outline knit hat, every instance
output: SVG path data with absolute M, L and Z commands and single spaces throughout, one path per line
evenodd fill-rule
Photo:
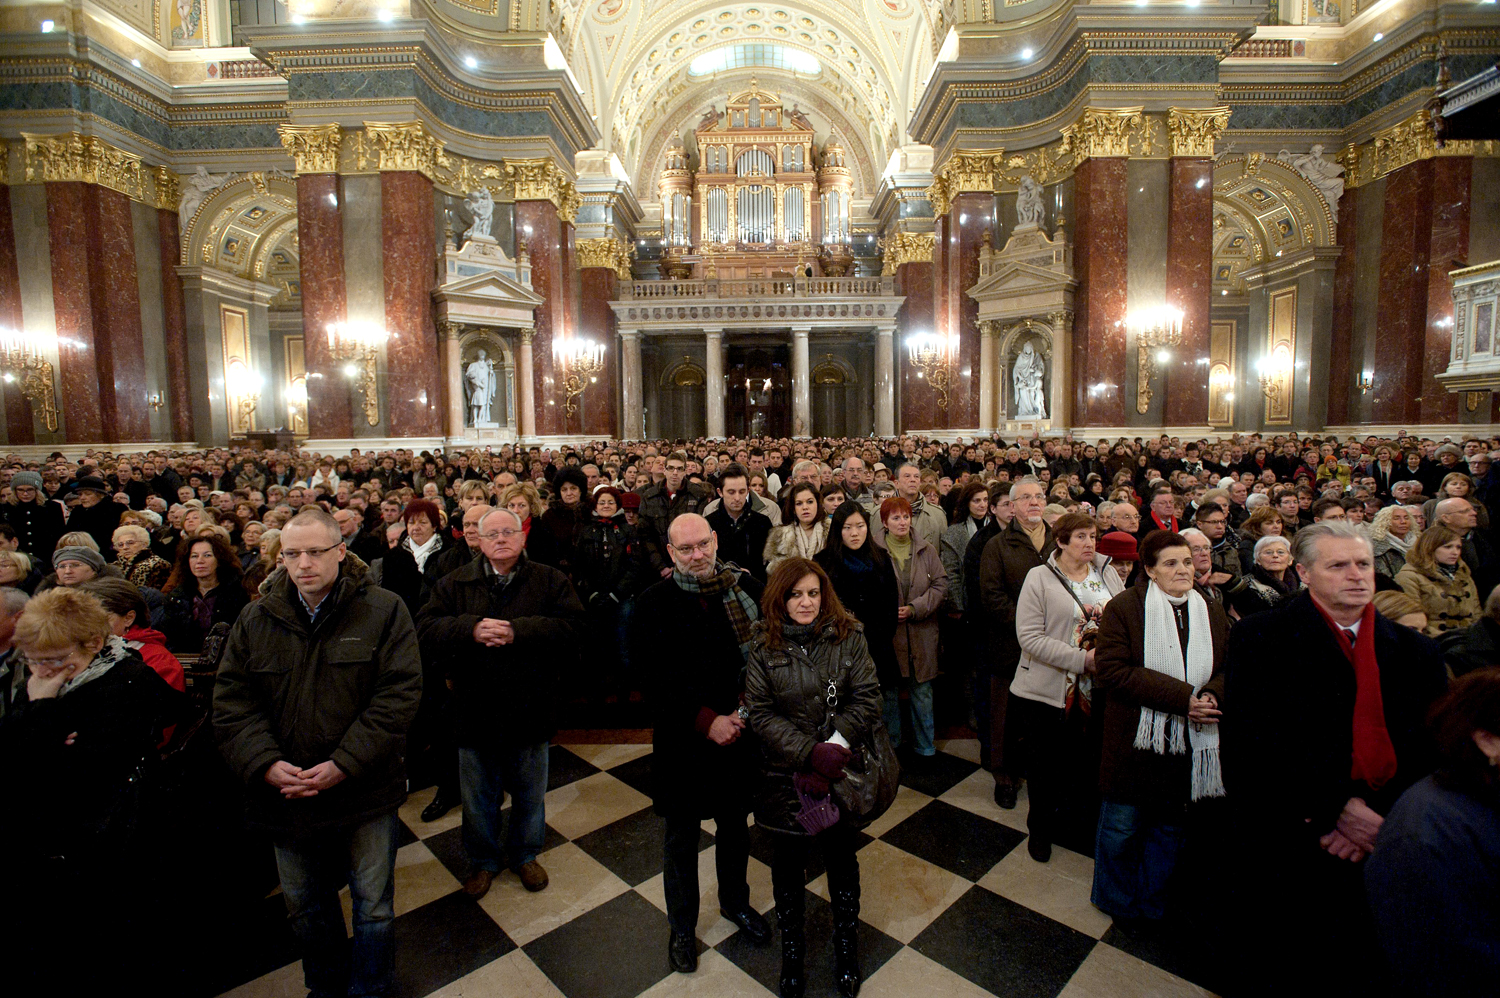
M 622 494 L 620 500 L 620 505 L 622 510 L 639 510 L 641 503 L 641 495 L 633 491 L 627 491 Z
M 52 564 L 55 569 L 66 561 L 77 561 L 88 565 L 97 573 L 104 568 L 105 562 L 101 554 L 91 548 L 79 545 L 62 547 L 56 550 L 52 558 Z
M 1115 560 L 1134 562 L 1139 561 L 1139 554 L 1135 537 L 1122 531 L 1109 531 L 1099 538 L 1096 543 L 1096 553 L 1104 555 Z
M 28 486 L 34 488 L 40 492 L 43 487 L 43 480 L 39 473 L 32 471 L 21 471 L 12 476 L 11 483 L 13 489 Z

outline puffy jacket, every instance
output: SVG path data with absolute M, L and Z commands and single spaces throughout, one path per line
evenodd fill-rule
M 794 818 L 801 807 L 791 781 L 792 773 L 810 771 L 812 749 L 836 730 L 853 745 L 865 743 L 881 713 L 881 691 L 861 626 L 856 623 L 846 638 L 840 641 L 832 624 L 823 628 L 806 647 L 787 640 L 779 650 L 766 646 L 764 624 L 760 622 L 746 670 L 745 702 L 750 714 L 749 723 L 761 746 L 765 779 L 754 811 L 757 824 L 773 831 L 799 835 L 807 834 Z M 831 712 L 825 701 L 830 680 L 838 683 L 838 704 Z
M 1424 633 L 1432 638 L 1446 631 L 1466 629 L 1482 617 L 1482 608 L 1472 574 L 1466 564 L 1460 559 L 1454 575 L 1448 577 L 1435 567 L 1424 571 L 1408 562 L 1395 576 L 1396 583 L 1410 596 L 1419 602 L 1428 619 L 1428 624 Z
M 421 700 L 421 663 L 411 617 L 399 597 L 370 583 L 364 563 L 348 557 L 315 622 L 310 625 L 293 582 L 282 568 L 273 573 L 263 586 L 263 597 L 246 608 L 230 633 L 220 664 L 214 692 L 213 727 L 223 755 L 247 788 L 251 822 L 281 835 L 360 823 L 396 809 L 406 798 L 405 746 L 407 733 Z M 314 797 L 288 800 L 262 778 L 278 759 L 306 768 L 332 759 L 348 778 Z

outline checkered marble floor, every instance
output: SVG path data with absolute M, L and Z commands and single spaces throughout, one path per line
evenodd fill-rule
M 429 825 L 418 818 L 434 791 L 415 792 L 401 811 L 402 840 L 397 859 L 395 904 L 399 994 L 407 998 L 614 998 L 702 996 L 748 998 L 776 994 L 780 947 L 755 948 L 718 914 L 713 857 L 715 828 L 707 821 L 700 839 L 700 967 L 694 975 L 675 975 L 668 967 L 662 874 L 663 822 L 652 813 L 648 793 L 650 745 L 554 745 L 547 802 L 548 842 L 539 859 L 551 877 L 548 889 L 532 895 L 507 871 L 477 904 L 458 889 L 467 872 L 458 810 Z M 863 834 L 858 855 L 862 882 L 861 957 L 867 998 L 1011 998 L 1186 998 L 1211 994 L 1202 969 L 1187 955 L 1119 928 L 1089 903 L 1092 859 L 1056 846 L 1048 864 L 1034 863 L 1024 850 L 1026 802 L 1008 812 L 992 803 L 992 778 L 977 765 L 977 742 L 954 740 L 921 773 L 906 775 L 893 808 Z M 220 961 L 226 998 L 299 998 L 306 993 L 279 896 L 266 898 L 266 930 L 243 954 L 224 952 Z M 831 916 L 820 858 L 812 853 L 808 884 L 809 996 L 836 996 L 831 973 Z M 753 905 L 771 911 L 770 841 L 753 830 L 749 879 Z

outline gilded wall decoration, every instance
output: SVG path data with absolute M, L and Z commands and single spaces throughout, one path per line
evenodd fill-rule
M 632 280 L 630 251 L 625 241 L 609 237 L 578 239 L 575 248 L 577 265 L 580 269 L 593 268 L 607 268 L 615 271 L 620 280 Z
M 444 143 L 430 132 L 421 121 L 386 123 L 365 122 L 365 132 L 375 147 L 379 170 L 384 171 L 399 171 L 420 172 L 430 176 L 446 158 L 443 151 Z
M 1214 157 L 1216 140 L 1221 137 L 1227 127 L 1231 113 L 1231 107 L 1221 105 L 1202 109 L 1169 108 L 1167 126 L 1171 141 L 1171 156 L 1176 157 Z
M 908 263 L 931 262 L 935 246 L 935 233 L 913 233 L 897 232 L 885 238 L 882 276 L 894 276 L 901 265 Z
M 1344 170 L 1344 187 L 1358 187 L 1379 179 L 1414 162 L 1439 157 L 1500 157 L 1500 140 L 1450 140 L 1438 147 L 1427 110 L 1420 110 L 1393 126 L 1375 133 L 1371 141 L 1361 144 L 1349 143 L 1335 157 Z
M 281 124 L 278 129 L 283 145 L 294 158 L 296 174 L 338 173 L 342 130 L 337 123 L 316 125 Z
M 27 182 L 82 182 L 106 187 L 124 194 L 131 199 L 148 203 L 147 174 L 140 157 L 115 147 L 96 137 L 69 132 L 58 135 L 38 135 L 22 133 L 24 144 L 25 178 Z
M 1082 115 L 1077 121 L 1063 129 L 1063 137 L 1069 148 L 1078 150 L 1080 159 L 1094 157 L 1127 157 L 1131 155 L 1131 139 L 1139 134 L 1142 124 L 1144 108 L 1139 106 L 1128 108 L 1085 108 Z

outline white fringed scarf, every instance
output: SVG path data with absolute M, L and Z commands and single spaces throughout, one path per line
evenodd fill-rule
M 1152 581 L 1148 587 L 1145 604 L 1144 667 L 1177 678 L 1185 678 L 1197 695 L 1213 674 L 1213 654 L 1207 602 L 1194 589 L 1182 598 L 1169 597 Z M 1185 754 L 1190 742 L 1192 751 L 1191 800 L 1225 795 L 1220 766 L 1218 724 L 1188 724 L 1183 716 L 1142 707 L 1133 747 L 1161 754 Z M 1185 604 L 1188 612 L 1188 645 L 1185 665 L 1173 608 Z

